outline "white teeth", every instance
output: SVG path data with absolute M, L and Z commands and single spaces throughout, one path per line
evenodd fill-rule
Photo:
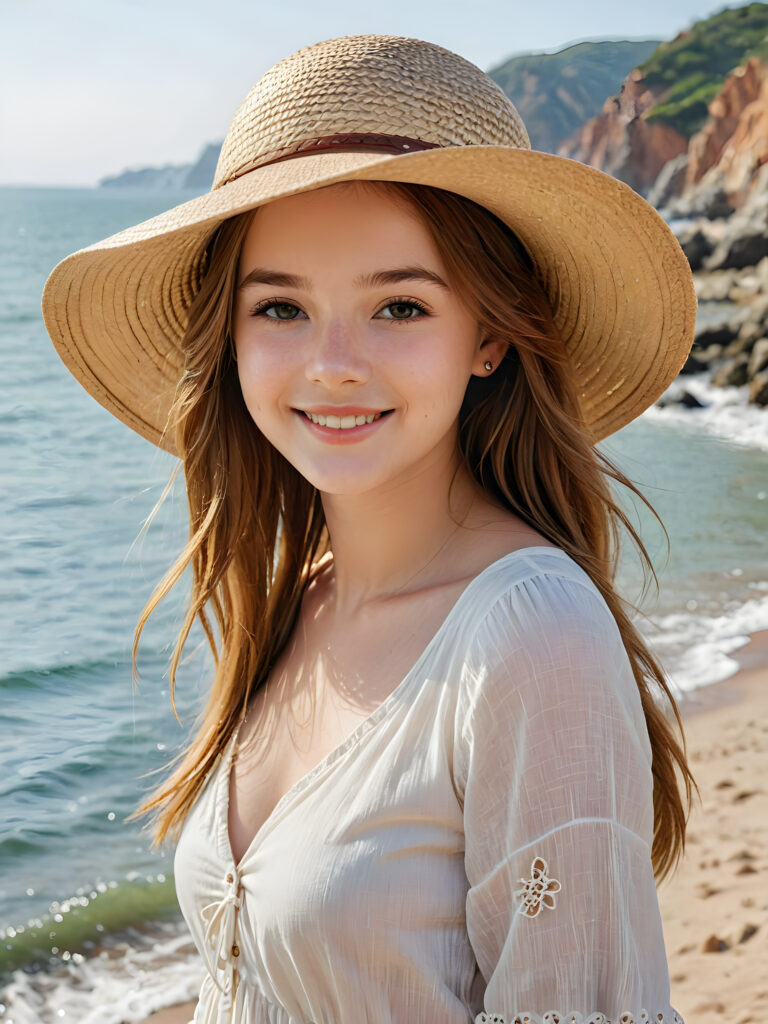
M 321 425 L 338 429 L 349 429 L 366 423 L 370 423 L 381 417 L 381 413 L 365 415 L 339 417 L 331 415 L 326 416 L 307 413 L 305 414 L 315 423 Z

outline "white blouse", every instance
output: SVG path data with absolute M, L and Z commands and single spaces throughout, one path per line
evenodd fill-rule
M 670 1004 L 669 972 L 651 860 L 654 821 L 651 749 L 638 689 L 615 620 L 588 574 L 561 549 L 541 546 L 510 552 L 490 565 L 470 582 L 410 672 L 379 707 L 281 798 L 236 867 L 228 838 L 229 772 L 237 735 L 226 745 L 185 821 L 174 856 L 178 902 L 206 966 L 194 1024 L 597 1024 L 684 1023 Z

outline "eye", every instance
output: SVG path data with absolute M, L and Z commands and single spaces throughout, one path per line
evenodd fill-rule
M 249 312 L 249 316 L 264 316 L 268 319 L 283 321 L 290 321 L 298 318 L 293 314 L 301 312 L 297 306 L 291 303 L 278 301 L 272 299 L 268 299 L 256 304 Z M 273 316 L 268 314 L 268 310 L 275 310 L 277 315 Z
M 302 312 L 295 304 L 278 300 L 273 298 L 263 300 L 250 309 L 249 315 L 255 317 L 260 316 L 273 321 L 288 322 L 298 319 L 298 314 Z M 431 315 L 421 303 L 413 299 L 401 298 L 396 298 L 382 307 L 382 311 L 387 310 L 391 311 L 391 315 L 386 315 L 381 318 L 397 321 L 405 321 L 418 319 Z
M 387 303 L 382 309 L 387 309 L 392 311 L 392 316 L 385 316 L 384 319 L 403 320 L 412 320 L 431 315 L 421 303 L 411 299 L 400 298 Z M 416 316 L 411 315 L 413 310 L 419 311 Z

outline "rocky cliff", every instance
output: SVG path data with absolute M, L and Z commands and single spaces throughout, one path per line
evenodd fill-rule
M 731 137 L 746 105 L 756 98 L 760 88 L 753 68 L 725 88 L 726 81 L 753 57 L 768 59 L 768 3 L 751 3 L 739 8 L 728 8 L 700 22 L 660 47 L 627 77 L 619 93 L 607 100 L 600 114 L 563 143 L 556 151 L 616 175 L 646 196 L 663 166 L 688 152 L 688 142 L 708 125 L 708 135 L 697 140 L 693 163 L 685 165 L 685 173 L 676 175 L 675 188 L 688 181 L 688 173 L 699 181 L 713 163 L 721 161 L 724 139 Z M 745 147 L 748 135 L 758 147 L 758 135 L 765 132 L 764 122 L 751 127 L 743 121 Z M 718 112 L 716 125 L 711 125 L 713 102 Z M 735 164 L 734 174 L 741 173 Z
M 512 100 L 526 124 L 533 148 L 554 153 L 559 145 L 589 119 L 600 113 L 605 97 L 614 94 L 629 71 L 646 59 L 658 48 L 659 40 L 604 40 L 579 42 L 553 53 L 518 55 L 489 70 L 488 74 Z
M 709 119 L 703 128 L 690 140 L 689 155 L 684 187 L 688 188 L 707 179 L 708 183 L 716 182 L 726 195 L 732 206 L 737 207 L 746 199 L 759 168 L 768 161 L 768 65 L 753 58 L 727 78 L 722 90 L 709 106 Z
M 681 245 L 692 267 L 700 312 L 709 306 L 711 312 L 698 323 L 695 344 L 682 373 L 707 373 L 715 386 L 744 387 L 750 403 L 768 407 L 768 65 L 753 57 L 728 77 L 718 95 L 709 103 L 709 119 L 692 138 L 683 173 L 668 174 L 667 191 L 682 191 L 682 196 L 664 203 L 666 217 L 671 217 Z M 717 309 L 719 319 L 712 320 L 712 309 Z
M 636 68 L 626 79 L 619 93 L 606 101 L 600 114 L 588 122 L 558 148 L 557 154 L 589 164 L 624 181 L 637 191 L 645 194 L 666 163 L 688 150 L 688 140 L 674 129 L 664 124 L 649 123 L 645 116 L 655 105 L 658 96 L 648 86 L 641 72 Z

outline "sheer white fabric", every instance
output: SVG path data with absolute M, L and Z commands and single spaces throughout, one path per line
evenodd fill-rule
M 342 743 L 283 796 L 236 867 L 227 831 L 228 780 L 235 737 L 228 744 L 186 820 L 175 855 L 176 888 L 182 911 L 206 965 L 194 1024 L 437 1024 L 684 1024 L 671 1005 L 668 970 L 650 853 L 653 830 L 651 750 L 636 684 L 615 621 L 587 574 L 561 550 L 542 546 L 509 553 L 473 579 L 405 679 Z

